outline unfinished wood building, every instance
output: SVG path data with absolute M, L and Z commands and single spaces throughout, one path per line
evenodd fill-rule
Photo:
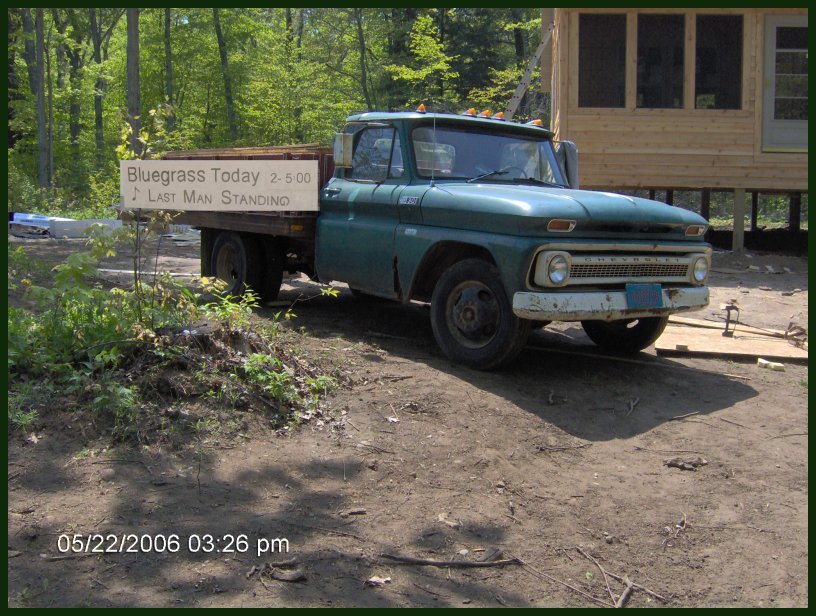
M 551 54 L 542 56 L 542 89 L 552 91 L 552 126 L 557 138 L 577 142 L 580 154 L 579 176 L 582 187 L 593 189 L 630 189 L 665 190 L 669 201 L 674 190 L 701 190 L 702 214 L 707 217 L 710 190 L 734 191 L 733 249 L 742 249 L 746 192 L 753 195 L 754 219 L 758 192 L 791 194 L 790 229 L 798 231 L 802 193 L 808 191 L 808 9 L 704 9 L 543 9 L 543 29 L 553 29 Z

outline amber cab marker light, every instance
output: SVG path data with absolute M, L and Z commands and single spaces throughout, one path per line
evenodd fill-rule
M 492 116 L 494 120 L 495 119 L 499 120 L 503 120 L 505 119 L 505 115 L 504 112 L 497 112 L 496 114 Z
M 477 110 L 474 108 L 469 108 L 469 109 L 465 111 L 462 115 L 464 115 L 474 117 L 477 115 Z
M 425 104 L 419 104 L 416 110 L 419 113 L 426 113 L 426 108 Z
M 562 219 L 553 219 L 548 223 L 547 227 L 547 231 L 552 232 L 570 232 L 574 229 L 576 225 L 576 221 L 572 220 Z
M 543 121 L 540 119 L 536 119 L 526 123 L 529 125 L 531 125 L 539 127 L 543 127 Z
M 486 109 L 480 113 L 479 116 L 480 117 L 484 117 L 486 118 L 491 116 L 492 115 L 492 111 L 490 109 Z

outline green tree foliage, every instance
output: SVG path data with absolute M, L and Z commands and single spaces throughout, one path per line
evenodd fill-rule
M 448 55 L 443 44 L 440 31 L 431 15 L 419 15 L 411 30 L 409 47 L 412 57 L 409 65 L 385 65 L 385 70 L 391 73 L 395 80 L 405 82 L 410 92 L 408 102 L 451 103 L 455 101 L 451 98 L 453 81 L 459 74 L 452 69 L 452 62 L 457 58 Z
M 181 7 L 139 9 L 140 101 L 144 138 L 160 150 L 328 142 L 348 114 L 368 110 L 401 110 L 423 102 L 432 109 L 460 111 L 474 104 L 499 109 L 505 105 L 527 58 L 538 43 L 540 18 L 538 9 L 316 8 L 221 8 L 218 14 L 223 45 L 220 51 L 212 8 Z M 123 9 L 50 8 L 41 11 L 43 33 L 41 58 L 37 53 L 35 9 L 8 8 L 8 123 L 9 209 L 76 216 L 110 214 L 110 204 L 118 196 L 118 148 L 127 118 L 127 31 Z M 224 69 L 231 85 L 234 133 L 225 96 Z M 38 165 L 43 156 L 45 151 L 46 188 L 38 188 Z M 40 69 L 45 82 L 38 115 L 37 85 Z M 38 116 L 44 127 L 45 145 L 38 143 Z M 222 64 L 221 50 L 229 61 Z

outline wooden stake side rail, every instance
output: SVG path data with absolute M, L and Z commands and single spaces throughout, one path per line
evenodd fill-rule
M 310 239 L 314 239 L 317 213 L 291 212 L 227 212 L 197 211 L 195 212 L 179 212 L 173 219 L 173 224 L 187 224 L 197 228 L 208 228 L 276 236 Z

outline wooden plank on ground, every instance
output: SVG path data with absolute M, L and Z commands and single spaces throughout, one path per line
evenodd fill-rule
M 738 330 L 732 337 L 723 336 L 721 330 L 693 327 L 670 323 L 662 335 L 655 343 L 657 354 L 663 356 L 681 356 L 744 359 L 742 360 L 761 358 L 786 363 L 807 364 L 808 352 L 791 344 L 789 341 L 760 334 L 743 333 Z

